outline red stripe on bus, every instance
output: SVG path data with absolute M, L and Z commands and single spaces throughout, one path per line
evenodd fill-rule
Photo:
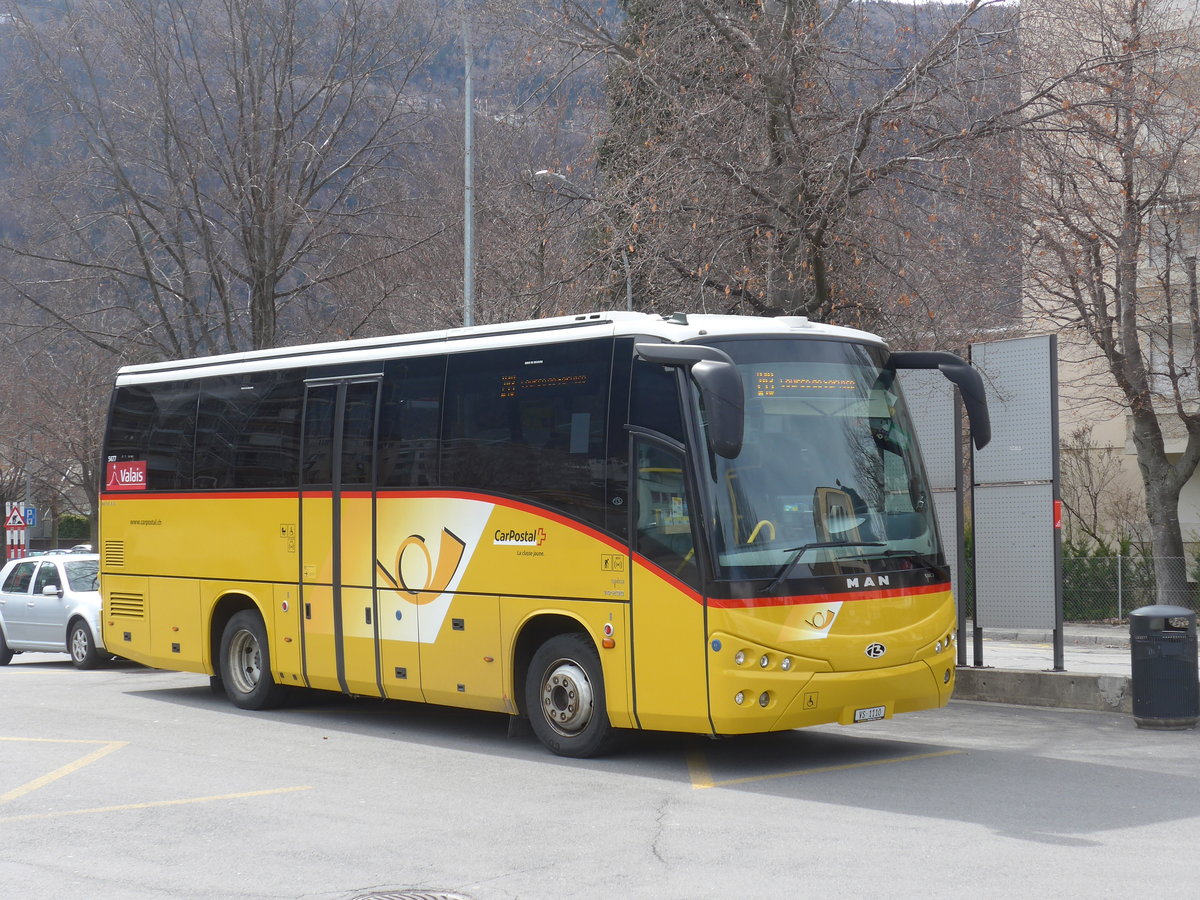
M 498 496 L 462 491 L 381 491 L 374 493 L 368 490 L 342 491 L 342 499 L 369 499 L 373 496 L 390 499 L 405 499 L 462 500 L 485 503 L 544 518 L 592 538 L 619 552 L 628 553 L 627 545 L 571 518 L 537 506 Z M 301 496 L 305 499 L 332 499 L 332 490 L 323 490 L 299 492 L 292 490 L 270 492 L 252 491 L 230 492 L 159 492 L 145 493 L 137 492 L 101 493 L 101 500 L 201 500 L 270 499 L 295 500 Z

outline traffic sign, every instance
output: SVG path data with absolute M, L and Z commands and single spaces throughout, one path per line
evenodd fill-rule
M 27 506 L 24 510 L 23 516 L 26 527 L 36 527 L 37 523 L 37 507 Z
M 13 507 L 4 524 L 6 529 L 24 529 L 26 524 L 21 514 L 21 509 L 18 507 Z

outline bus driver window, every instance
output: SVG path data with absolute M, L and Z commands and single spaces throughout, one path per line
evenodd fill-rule
M 659 446 L 639 442 L 636 453 L 637 469 L 636 550 L 671 574 L 694 586 L 699 582 L 694 543 L 684 478 L 684 461 L 681 454 Z

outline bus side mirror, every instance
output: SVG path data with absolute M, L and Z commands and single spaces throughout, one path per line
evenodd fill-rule
M 989 443 L 991 436 L 990 420 L 983 381 L 978 371 L 960 357 L 947 352 L 935 351 L 902 351 L 891 353 L 887 367 L 894 369 L 939 369 L 945 377 L 958 387 L 966 409 L 975 448 L 980 450 Z
M 721 350 L 701 345 L 663 343 L 659 344 L 635 344 L 635 350 L 639 356 L 649 362 L 688 369 L 693 380 L 700 389 L 707 419 L 707 432 L 710 449 L 719 456 L 733 460 L 740 454 L 744 431 L 744 395 L 741 376 L 731 358 Z

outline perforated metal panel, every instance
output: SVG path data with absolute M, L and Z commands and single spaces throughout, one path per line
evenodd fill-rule
M 953 491 L 934 492 L 933 501 L 938 530 L 951 572 L 952 588 L 956 597 L 961 597 L 960 569 L 957 548 L 961 532 L 961 526 L 959 521 L 960 499 L 958 493 Z
M 960 405 L 954 386 L 938 370 L 905 370 L 900 373 L 901 387 L 915 428 L 933 495 L 934 510 L 942 543 L 952 573 L 952 585 L 956 596 L 960 596 L 959 546 L 961 542 L 960 512 L 962 505 L 959 476 L 961 470 Z
M 936 491 L 955 490 L 960 463 L 959 440 L 959 407 L 954 386 L 938 370 L 907 370 L 900 373 L 901 387 L 915 427 L 931 486 Z
M 984 628 L 1055 628 L 1055 535 L 1053 525 L 1053 486 L 1047 484 L 976 486 L 974 500 L 975 530 L 975 576 L 977 623 Z
M 984 374 L 992 426 L 992 443 L 974 454 L 973 508 L 975 544 L 974 580 L 977 624 L 982 627 L 1056 628 L 1056 661 L 1061 655 L 1061 605 L 1059 581 L 1058 535 L 1054 527 L 1054 501 L 1058 494 L 1056 341 L 1052 335 L 974 345 L 971 362 Z
M 974 455 L 975 483 L 1006 483 L 1053 480 L 1055 470 L 1054 459 L 1053 411 L 1057 402 L 1053 365 L 1053 339 L 1049 336 L 1034 337 L 973 345 L 971 353 L 973 365 L 980 370 L 985 380 L 993 435 L 991 443 Z

